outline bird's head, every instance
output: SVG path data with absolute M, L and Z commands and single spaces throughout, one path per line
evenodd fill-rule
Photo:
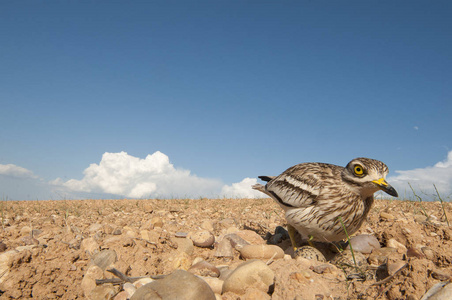
M 398 197 L 397 191 L 392 186 L 386 182 L 386 176 L 388 173 L 388 167 L 382 162 L 377 160 L 366 158 L 356 158 L 349 162 L 342 173 L 343 179 L 351 184 L 354 188 L 358 189 L 361 195 L 367 197 L 379 190 L 381 190 L 394 197 Z

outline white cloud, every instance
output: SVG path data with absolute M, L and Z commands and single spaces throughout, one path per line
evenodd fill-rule
M 394 171 L 399 175 L 388 177 L 388 181 L 398 190 L 400 196 L 402 196 L 404 191 L 411 192 L 408 182 L 415 189 L 416 193 L 436 194 L 433 184 L 436 186 L 441 196 L 449 196 L 452 192 L 452 151 L 450 151 L 445 160 L 437 163 L 435 165 L 424 168 L 419 168 L 411 170 Z
M 167 155 L 158 151 L 147 156 L 144 160 L 130 155 L 125 152 L 115 153 L 104 153 L 99 164 L 91 164 L 88 168 L 84 170 L 84 177 L 80 180 L 73 179 L 63 182 L 59 178 L 51 183 L 64 186 L 72 191 L 94 193 L 105 193 L 109 194 L 120 195 L 131 198 L 158 197 L 195 197 L 202 196 L 207 197 L 218 196 L 218 192 L 222 185 L 221 181 L 215 179 L 201 178 L 191 174 L 189 170 L 177 169 L 171 164 Z
M 3 175 L 16 178 L 38 178 L 37 176 L 33 174 L 33 172 L 25 168 L 12 164 L 5 164 L 7 165 L 0 164 L 0 175 Z
M 416 130 L 419 130 L 419 127 L 417 126 L 412 127 Z
M 245 178 L 240 182 L 229 185 L 224 185 L 221 191 L 221 195 L 224 197 L 239 198 L 266 198 L 267 196 L 260 192 L 251 188 L 252 185 L 257 184 L 257 178 Z

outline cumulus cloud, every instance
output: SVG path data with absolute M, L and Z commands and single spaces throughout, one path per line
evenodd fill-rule
M 161 152 L 157 151 L 143 159 L 132 156 L 125 152 L 115 153 L 104 153 L 99 164 L 91 164 L 88 168 L 84 170 L 84 177 L 80 180 L 73 179 L 63 182 L 59 178 L 51 183 L 61 185 L 73 191 L 79 192 L 98 193 L 104 193 L 124 196 L 130 198 L 161 197 L 194 197 L 202 195 L 206 197 L 217 196 L 222 185 L 221 181 L 215 179 L 201 178 L 193 174 L 188 170 L 175 168 L 169 161 L 169 157 Z
M 23 178 L 21 179 L 30 178 L 38 178 L 37 176 L 33 174 L 33 172 L 25 168 L 12 164 L 5 164 L 7 165 L 0 164 L 0 175 L 2 175 L 17 178 Z
M 262 193 L 251 188 L 252 185 L 257 184 L 257 178 L 245 178 L 240 182 L 229 185 L 224 185 L 221 191 L 221 195 L 224 197 L 237 198 L 266 198 L 267 196 Z
M 411 170 L 394 171 L 398 175 L 394 176 L 388 177 L 388 181 L 399 191 L 399 195 L 403 195 L 404 191 L 410 192 L 411 190 L 408 183 L 418 192 L 416 193 L 422 192 L 426 194 L 435 194 L 433 185 L 434 183 L 441 195 L 447 196 L 452 193 L 452 151 L 449 151 L 446 160 L 436 163 L 435 165 L 424 168 L 419 168 Z

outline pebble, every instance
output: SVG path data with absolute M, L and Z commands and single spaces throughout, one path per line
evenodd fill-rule
M 272 235 L 268 240 L 269 243 L 273 245 L 276 245 L 282 242 L 283 240 L 283 235 L 279 233 Z
M 188 254 L 184 252 L 181 252 L 174 258 L 173 263 L 173 268 L 176 269 L 188 270 L 191 266 L 192 265 Z
M 416 215 L 415 214 L 414 219 L 416 222 L 421 224 L 427 221 L 428 217 L 427 219 L 427 216 L 423 215 Z
M 233 248 L 237 249 L 235 250 L 239 250 L 243 247 L 247 245 L 249 245 L 251 244 L 236 234 L 234 233 L 231 234 L 228 234 L 224 236 L 224 239 L 228 239 L 230 242 Z
M 113 264 L 117 261 L 117 255 L 115 251 L 113 250 L 103 250 L 93 256 L 92 259 L 93 263 L 105 271 L 107 267 Z
M 218 243 L 215 243 L 215 251 L 214 256 L 217 257 L 232 257 L 234 256 L 233 249 L 231 243 L 228 239 L 224 238 Z
M 160 217 L 156 216 L 151 219 L 151 224 L 153 228 L 158 227 L 163 227 L 163 221 Z
M 258 234 L 254 231 L 250 230 L 241 230 L 235 233 L 237 235 L 246 241 L 250 244 L 254 245 L 265 244 L 265 240 Z
M 153 211 L 153 209 L 152 204 L 148 203 L 145 203 L 143 206 L 143 211 L 146 213 L 152 213 Z
M 376 249 L 377 249 L 381 248 L 380 244 L 376 237 L 372 235 L 366 235 L 365 234 L 361 235 L 355 236 L 350 239 L 350 243 L 353 249 L 353 251 L 357 251 L 365 254 L 369 254 Z M 350 245 L 348 245 L 346 249 L 350 249 Z
M 96 288 L 96 284 L 95 280 L 98 279 L 103 279 L 103 272 L 101 268 L 95 265 L 89 266 L 81 282 L 81 288 L 83 291 L 85 296 L 88 296 L 93 289 Z
M 220 270 L 208 262 L 204 260 L 201 261 L 191 266 L 188 270 L 190 272 L 196 275 L 208 277 L 220 277 Z
M 394 215 L 390 214 L 391 213 L 381 212 L 380 214 L 380 218 L 383 220 L 393 220 L 395 219 Z
M 9 250 L 11 251 L 7 251 L 0 254 L 0 275 L 1 273 L 0 279 L 0 283 L 4 283 L 2 282 L 7 278 L 10 271 L 11 263 L 12 260 L 16 253 L 18 253 L 18 251 L 14 250 Z
M 134 285 L 137 289 L 146 284 L 154 281 L 154 279 L 150 278 L 145 277 L 147 278 L 142 278 L 137 280 L 133 283 Z
M 409 257 L 425 258 L 425 256 L 421 249 L 413 247 L 411 247 L 407 249 L 407 251 L 406 255 Z
M 92 238 L 87 238 L 82 240 L 80 247 L 83 252 L 84 252 L 88 251 L 91 255 L 98 251 L 99 247 L 99 245 L 94 238 L 90 237 Z
M 111 299 L 115 296 L 116 292 L 116 291 L 112 284 L 102 284 L 104 285 L 96 286 L 89 294 L 88 299 Z
M 23 237 L 25 235 L 29 235 L 32 230 L 33 229 L 29 226 L 24 226 L 20 229 L 20 233 Z
M 201 277 L 210 287 L 215 294 L 221 294 L 224 281 L 218 278 L 214 277 Z
M 203 220 L 200 226 L 201 228 L 210 231 L 208 232 L 212 232 L 214 231 L 214 227 L 212 221 L 208 219 L 204 219 L 206 220 Z
M 171 238 L 171 240 L 172 242 L 177 244 L 178 248 L 176 249 L 180 252 L 183 252 L 189 255 L 192 255 L 194 251 L 193 243 L 190 239 L 184 238 Z
M 261 291 L 267 293 L 271 285 L 273 285 L 274 281 L 275 274 L 263 261 L 259 260 L 250 260 L 239 265 L 225 280 L 223 286 L 222 293 L 233 292 L 242 295 L 250 288 L 256 288 Z
M 7 245 L 2 241 L 0 241 L 0 252 L 2 252 L 6 251 L 7 247 Z
M 99 224 L 100 223 L 96 223 L 91 225 L 90 226 L 88 229 L 89 232 L 94 233 L 102 229 L 103 225 Z
M 386 244 L 387 247 L 391 247 L 397 249 L 397 252 L 402 253 L 406 253 L 407 249 L 405 246 L 396 240 L 394 239 L 389 239 Z
M 127 282 L 123 284 L 123 290 L 128 294 L 128 298 L 130 298 L 135 292 L 137 288 L 134 286 L 135 285 L 129 282 Z
M 35 238 L 30 236 L 26 236 L 22 238 L 22 242 L 23 242 L 25 246 L 32 245 L 39 245 L 39 241 Z
M 284 250 L 281 248 L 275 245 L 247 245 L 240 249 L 240 253 L 243 258 L 248 259 L 269 259 L 273 257 L 275 259 L 279 259 L 284 258 Z
M 406 262 L 402 261 L 398 261 L 392 262 L 388 261 L 387 266 L 387 270 L 389 275 L 391 276 L 393 275 L 399 270 L 406 265 Z
M 387 262 L 388 261 L 388 257 L 392 256 L 397 250 L 394 248 L 386 247 L 382 247 L 384 248 L 377 249 L 370 254 L 368 258 L 368 263 L 372 265 L 377 266 L 381 265 Z
M 431 275 L 434 279 L 442 281 L 451 280 L 452 278 L 452 276 L 448 275 L 449 274 L 444 274 L 437 271 L 433 271 L 431 274 Z
M 309 268 L 314 272 L 319 274 L 330 273 L 336 272 L 337 268 L 333 265 L 329 264 L 320 264 L 322 265 L 312 266 Z
M 435 256 L 435 253 L 431 248 L 427 247 L 422 247 L 421 250 L 427 259 L 432 260 L 434 260 Z
M 440 282 L 435 285 L 427 291 L 421 299 L 422 300 L 448 300 L 452 299 L 452 283 L 448 282 Z
M 215 295 L 211 288 L 205 281 L 186 271 L 181 270 L 177 270 L 162 279 L 156 280 L 137 289 L 130 300 L 153 299 L 173 299 L 196 300 L 216 300 Z
M 186 238 L 188 237 L 188 233 L 186 232 L 176 232 L 175 235 L 175 237 L 180 238 Z
M 189 235 L 189 237 L 193 242 L 194 245 L 198 247 L 207 248 L 211 247 L 214 243 L 215 242 L 215 238 L 213 234 L 210 231 L 206 230 L 199 230 Z

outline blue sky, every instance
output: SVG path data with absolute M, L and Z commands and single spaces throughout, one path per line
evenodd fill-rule
M 236 195 L 253 196 L 244 189 L 259 175 L 276 175 L 294 164 L 311 161 L 318 161 L 344 165 L 354 157 L 363 156 L 383 160 L 391 170 L 389 177 L 400 183 L 414 181 L 423 190 L 436 181 L 444 193 L 452 193 L 452 81 L 452 3 L 448 1 L 68 1 L 9 1 L 0 3 L 0 32 L 2 39 L 0 50 L 0 194 L 11 199 L 47 199 L 95 197 L 138 197 L 219 196 L 226 191 Z

